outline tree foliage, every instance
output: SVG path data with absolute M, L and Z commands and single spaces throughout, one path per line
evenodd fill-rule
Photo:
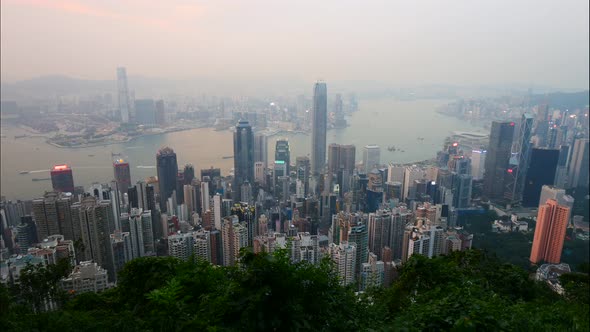
M 272 255 L 243 252 L 238 267 L 217 267 L 198 260 L 181 261 L 168 257 L 149 257 L 130 261 L 120 273 L 117 287 L 101 293 L 85 293 L 72 298 L 57 311 L 39 312 L 23 304 L 22 293 L 11 292 L 4 287 L 0 288 L 0 326 L 9 331 L 45 330 L 50 331 L 78 330 L 93 331 L 115 330 L 128 331 L 300 331 L 474 330 L 589 330 L 588 299 L 588 274 L 563 275 L 562 280 L 566 292 L 565 296 L 559 296 L 544 285 L 530 280 L 527 272 L 517 266 L 503 263 L 481 251 L 472 250 L 429 259 L 415 255 L 403 266 L 395 283 L 387 289 L 375 288 L 357 296 L 353 288 L 341 286 L 329 258 L 316 265 L 304 262 L 292 264 L 285 252 L 279 251 Z

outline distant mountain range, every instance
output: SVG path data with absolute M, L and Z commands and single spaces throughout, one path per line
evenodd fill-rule
M 543 86 L 521 84 L 469 85 L 434 84 L 412 85 L 401 87 L 383 82 L 364 80 L 348 80 L 346 81 L 328 81 L 329 94 L 340 93 L 355 93 L 359 98 L 390 97 L 405 99 L 437 98 L 444 99 L 489 97 L 509 95 L 525 95 L 530 88 L 540 95 L 534 95 L 535 101 L 544 99 L 548 92 L 551 102 L 558 106 L 588 104 L 588 91 L 571 93 L 571 91 Z M 167 79 L 139 76 L 129 76 L 128 81 L 129 90 L 134 92 L 136 98 L 165 98 L 169 96 L 200 96 L 204 94 L 222 96 L 252 96 L 270 98 L 277 96 L 296 96 L 302 94 L 311 97 L 313 82 L 295 78 L 262 78 L 254 79 L 238 78 L 231 79 L 219 78 Z M 117 92 L 117 82 L 113 80 L 89 80 L 57 75 L 52 75 L 9 83 L 3 82 L 0 97 L 4 101 L 9 100 L 27 104 L 35 100 L 53 100 L 61 96 L 76 96 L 85 97 L 110 93 L 115 99 Z

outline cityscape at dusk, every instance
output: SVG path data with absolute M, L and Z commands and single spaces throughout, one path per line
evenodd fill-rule
M 5 1 L 1 3 L 0 180 L 0 325 L 4 331 L 105 330 L 140 331 L 253 331 L 590 330 L 589 88 L 589 3 L 534 1 L 479 3 L 340 2 L 284 4 L 259 0 L 249 3 L 198 1 L 145 2 L 129 1 Z

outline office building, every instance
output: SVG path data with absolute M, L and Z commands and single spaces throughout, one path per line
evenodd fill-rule
M 235 128 L 234 137 L 234 184 L 232 187 L 234 201 L 239 203 L 242 199 L 241 190 L 242 186 L 245 182 L 254 183 L 254 138 L 251 126 L 248 121 L 240 120 Z
M 162 126 L 166 124 L 166 118 L 164 101 L 162 100 L 158 100 L 155 102 L 156 114 L 156 123 L 158 126 Z
M 56 165 L 51 169 L 50 173 L 53 189 L 54 191 L 61 192 L 67 192 L 74 193 L 74 183 L 72 170 L 66 163 L 61 165 Z
M 71 209 L 72 201 L 72 196 L 70 193 L 46 192 L 42 198 L 33 200 L 33 214 L 36 224 L 38 239 L 43 239 L 55 234 L 62 234 L 68 240 L 78 240 L 80 237 L 80 225 L 73 222 Z
M 371 170 L 379 167 L 380 163 L 380 146 L 372 144 L 374 145 L 366 145 L 363 150 L 363 161 L 364 173 L 369 174 Z
M 583 187 L 588 188 L 589 178 L 589 138 L 579 138 L 574 141 L 574 143 L 569 164 L 569 188 Z
M 122 269 L 127 262 L 134 258 L 130 234 L 127 232 L 122 232 L 117 230 L 112 234 L 110 235 L 112 252 L 113 256 L 113 264 L 116 275 Z
M 327 88 L 325 83 L 321 82 L 317 82 L 314 86 L 313 104 L 312 111 L 312 133 L 311 141 L 312 145 L 311 150 L 311 171 L 314 176 L 317 176 L 324 171 L 326 160 L 327 134 Z
M 303 185 L 303 197 L 307 197 L 309 193 L 309 183 L 311 167 L 310 160 L 308 157 L 296 157 L 296 166 L 297 178 Z
M 113 164 L 114 174 L 114 178 L 118 186 L 118 190 L 122 193 L 126 193 L 131 183 L 130 167 L 128 162 L 123 159 L 119 158 L 114 160 Z
M 276 197 L 282 200 L 288 198 L 283 195 L 282 185 L 282 181 L 278 180 L 284 177 L 288 177 L 290 173 L 290 151 L 289 144 L 287 140 L 277 140 L 276 143 L 273 176 L 273 190 L 275 197 Z
M 117 70 L 118 99 L 119 110 L 120 114 L 120 118 L 122 123 L 130 123 L 130 108 L 131 108 L 128 90 L 127 81 L 126 68 L 120 66 Z
M 21 223 L 17 227 L 17 240 L 20 253 L 22 254 L 26 253 L 28 249 L 38 242 L 36 226 L 32 216 L 21 216 Z
M 556 264 L 560 263 L 561 255 L 566 232 L 567 225 L 569 221 L 570 213 L 570 208 L 558 204 L 557 200 L 549 199 L 546 203 L 539 206 L 537 220 L 530 259 L 531 262 L 536 264 L 542 261 L 549 263 Z
M 491 128 L 490 141 L 485 160 L 484 181 L 483 185 L 484 193 L 490 200 L 503 200 L 505 187 L 504 182 L 505 174 L 509 168 L 509 162 L 511 155 L 511 150 L 515 124 L 514 122 L 504 122 L 494 121 Z
M 526 180 L 524 185 L 523 198 L 523 206 L 530 207 L 537 206 L 543 185 L 553 185 L 556 172 L 559 155 L 559 150 L 555 149 L 539 148 L 533 148 L 530 159 L 529 168 L 526 174 Z
M 163 212 L 167 212 L 167 203 L 168 199 L 176 189 L 177 183 L 178 166 L 175 152 L 170 147 L 164 147 L 158 151 L 156 158 L 160 200 L 160 210 Z M 170 213 L 174 213 L 174 211 L 170 211 Z

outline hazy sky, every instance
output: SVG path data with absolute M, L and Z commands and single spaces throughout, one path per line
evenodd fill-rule
M 116 66 L 125 65 L 129 74 L 169 78 L 210 77 L 241 78 L 291 77 L 308 80 L 376 80 L 398 85 L 432 83 L 470 84 L 516 82 L 575 88 L 588 87 L 589 63 L 589 17 L 587 0 L 563 1 L 475 1 L 471 0 L 395 1 L 251 1 L 177 1 L 117 0 L 83 1 L 1 0 L 1 79 L 10 81 L 52 74 L 94 79 L 114 79 Z

